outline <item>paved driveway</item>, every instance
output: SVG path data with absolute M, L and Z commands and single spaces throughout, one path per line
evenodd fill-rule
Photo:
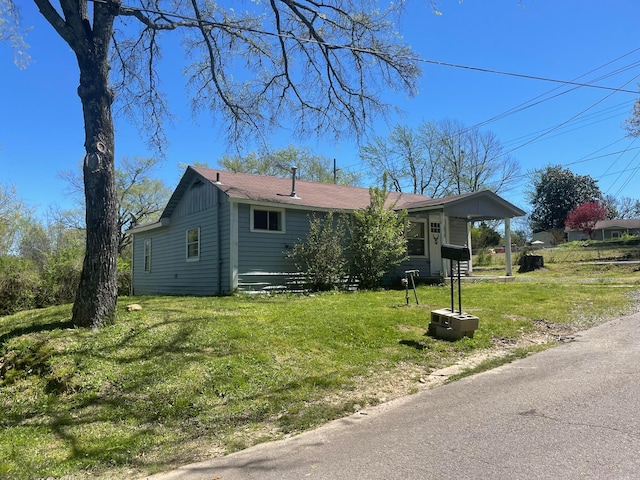
M 150 477 L 155 480 L 184 479 L 230 480 L 241 479 L 544 479 L 640 479 L 640 313 L 613 321 L 577 335 L 575 341 L 478 375 L 376 407 L 287 440 L 262 445 L 225 457 L 185 467 L 167 474 Z

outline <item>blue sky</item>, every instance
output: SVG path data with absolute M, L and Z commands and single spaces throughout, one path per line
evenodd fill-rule
M 411 98 L 401 95 L 389 97 L 403 112 L 391 117 L 391 124 L 400 123 L 417 127 L 421 122 L 453 119 L 470 126 L 492 120 L 481 127 L 492 131 L 518 161 L 523 173 L 551 164 L 562 164 L 576 173 L 594 176 L 604 194 L 640 199 L 640 141 L 626 137 L 622 126 L 639 94 L 584 87 L 576 87 L 536 79 L 434 64 L 440 62 L 503 72 L 637 91 L 640 80 L 640 2 L 633 0 L 524 0 L 473 1 L 440 0 L 441 17 L 432 14 L 426 1 L 410 0 L 408 10 L 398 29 L 423 62 L 419 96 Z M 41 214 L 51 205 L 71 206 L 64 181 L 57 176 L 59 171 L 77 168 L 83 156 L 83 129 L 80 103 L 76 93 L 78 74 L 73 53 L 42 19 L 32 2 L 19 1 L 25 27 L 33 27 L 27 38 L 32 59 L 28 69 L 20 70 L 13 65 L 13 53 L 8 45 L 0 45 L 0 93 L 2 104 L 0 119 L 0 183 L 14 185 L 21 197 Z M 163 89 L 169 93 L 171 109 L 178 119 L 170 130 L 167 154 L 156 174 L 173 187 L 180 177 L 179 163 L 205 162 L 214 167 L 221 155 L 235 151 L 224 144 L 209 115 L 192 118 L 180 74 L 163 79 Z M 311 139 L 306 145 L 314 152 L 337 160 L 339 167 L 369 173 L 369 169 L 360 161 L 355 140 Z M 116 118 L 116 158 L 152 155 L 134 127 L 122 118 Z M 517 186 L 503 196 L 525 210 L 530 208 L 523 193 L 529 185 L 523 174 Z M 284 147 L 292 142 L 285 130 L 274 138 L 271 147 Z M 380 121 L 375 135 L 387 135 L 389 127 Z M 375 183 L 376 177 L 364 183 Z

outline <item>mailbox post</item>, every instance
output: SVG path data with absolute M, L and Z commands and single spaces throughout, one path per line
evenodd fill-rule
M 473 337 L 474 331 L 478 328 L 479 320 L 477 317 L 467 314 L 462 311 L 460 271 L 460 262 L 470 260 L 471 256 L 469 247 L 447 244 L 443 244 L 441 247 L 442 258 L 450 260 L 451 303 L 451 308 L 449 308 L 431 311 L 431 322 L 428 329 L 428 334 L 434 336 L 450 340 L 457 340 L 464 336 Z M 454 279 L 453 262 L 457 261 L 458 307 L 457 313 L 454 308 Z
M 450 261 L 451 297 L 451 311 L 454 312 L 454 284 L 453 265 L 453 261 L 457 261 L 457 270 L 458 298 L 458 312 L 462 314 L 461 301 L 460 263 L 462 261 L 466 261 L 470 260 L 470 251 L 468 247 L 446 244 L 441 245 L 441 252 L 442 258 L 449 259 Z

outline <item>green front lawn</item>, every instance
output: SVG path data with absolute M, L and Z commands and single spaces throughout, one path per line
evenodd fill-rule
M 588 326 L 636 308 L 631 294 L 639 285 L 532 283 L 482 283 L 463 286 L 463 310 L 480 317 L 480 327 L 474 337 L 451 343 L 425 336 L 431 310 L 450 306 L 449 287 L 418 287 L 419 306 L 405 303 L 405 291 L 334 293 L 311 296 L 238 296 L 218 298 L 170 297 L 121 298 L 117 324 L 98 331 L 69 328 L 70 306 L 48 308 L 0 318 L 0 477 L 22 479 L 55 477 L 130 478 L 233 451 L 308 429 L 390 398 L 394 394 L 361 387 L 403 381 L 414 392 L 430 371 L 509 339 L 516 339 L 542 328 L 540 322 Z M 126 304 L 141 303 L 143 311 L 127 312 Z

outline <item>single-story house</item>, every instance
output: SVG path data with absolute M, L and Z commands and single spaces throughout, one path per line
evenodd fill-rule
M 533 244 L 547 247 L 555 245 L 555 241 L 553 233 L 549 231 L 541 231 L 533 233 L 531 241 L 532 246 Z
M 598 240 L 604 240 L 620 238 L 624 235 L 640 235 L 640 219 L 613 219 L 611 220 L 603 220 L 596 222 L 594 228 L 593 239 Z M 579 241 L 589 239 L 589 236 L 580 230 L 567 230 L 567 237 L 568 241 Z
M 364 208 L 370 203 L 369 189 L 365 188 L 295 180 L 295 174 L 290 178 L 253 175 L 196 167 L 188 167 L 162 213 L 158 222 L 134 227 L 128 232 L 133 236 L 132 295 L 162 294 L 220 295 L 240 291 L 268 289 L 284 285 L 297 274 L 294 262 L 285 255 L 286 251 L 307 236 L 311 216 L 333 211 L 348 212 Z M 441 244 L 470 245 L 469 222 L 500 218 L 505 221 L 506 244 L 510 245 L 510 218 L 525 215 L 523 211 L 494 193 L 487 190 L 432 200 L 422 195 L 393 192 L 389 193 L 389 201 L 396 203 L 394 208 L 407 210 L 410 222 L 409 259 L 394 269 L 391 275 L 404 276 L 405 270 L 419 270 L 421 276 L 444 276 L 449 271 L 447 261 L 441 258 Z M 512 274 L 509 260 L 506 273 Z M 473 269 L 469 262 L 465 269 Z

